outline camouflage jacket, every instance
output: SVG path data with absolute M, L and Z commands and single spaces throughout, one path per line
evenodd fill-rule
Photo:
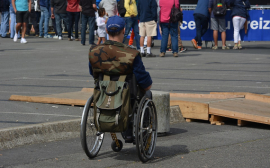
M 135 57 L 139 55 L 139 51 L 136 50 L 128 47 L 128 46 L 122 43 L 117 42 L 109 40 L 103 44 L 94 46 L 90 48 L 89 55 L 89 61 L 92 67 L 93 72 L 93 76 L 96 80 L 100 74 L 98 73 L 102 73 L 108 75 L 127 75 L 132 73 L 133 71 L 133 62 L 135 58 Z

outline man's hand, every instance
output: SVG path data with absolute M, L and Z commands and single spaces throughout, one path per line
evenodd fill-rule
M 149 86 L 143 90 L 147 91 L 151 89 L 152 85 Z
M 15 8 L 14 10 L 15 14 L 17 11 Z
M 79 5 L 79 8 L 82 13 L 82 6 Z
M 51 18 L 54 19 L 55 19 L 55 18 L 54 14 L 51 14 Z

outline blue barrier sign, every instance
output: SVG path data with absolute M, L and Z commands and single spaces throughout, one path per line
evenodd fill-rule
M 250 10 L 249 12 L 250 18 L 248 21 L 248 32 L 246 35 L 243 28 L 240 32 L 242 41 L 270 41 L 270 10 Z M 194 11 L 183 11 L 184 16 L 184 20 L 183 23 L 180 28 L 181 28 L 181 39 L 184 40 L 190 40 L 194 38 L 196 34 L 196 27 L 193 15 Z M 226 23 L 227 29 L 226 33 L 227 37 L 227 41 L 233 41 L 234 39 L 234 31 L 231 14 L 231 11 L 228 11 L 226 17 Z M 209 29 L 205 35 L 203 36 L 203 40 L 210 41 L 214 40 L 213 39 L 213 32 L 210 28 L 210 23 L 209 25 Z M 220 34 L 219 36 L 219 41 L 220 39 Z

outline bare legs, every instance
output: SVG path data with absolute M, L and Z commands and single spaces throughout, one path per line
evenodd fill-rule
M 218 46 L 218 31 L 214 30 L 213 33 L 213 35 L 215 46 Z M 222 46 L 226 46 L 226 32 L 222 32 L 221 35 L 222 42 Z
M 21 30 L 22 34 L 22 38 L 25 38 L 26 29 L 27 23 L 23 22 L 25 23 L 17 23 L 16 28 L 16 34 L 18 34 L 18 33 L 22 26 L 22 32 Z

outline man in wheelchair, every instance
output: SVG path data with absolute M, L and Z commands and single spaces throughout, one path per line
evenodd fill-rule
M 103 97 L 103 102 L 96 100 L 100 108 L 109 109 L 111 104 L 116 104 L 117 98 L 116 94 L 121 91 L 124 92 L 124 90 L 118 89 L 122 87 L 120 86 L 123 84 L 122 89 L 124 89 L 128 83 L 129 87 L 131 109 L 133 109 L 135 100 L 137 97 L 137 84 L 142 92 L 146 93 L 151 100 L 152 96 L 150 90 L 152 84 L 152 80 L 150 74 L 146 71 L 141 58 L 139 51 L 133 49 L 122 43 L 124 37 L 125 29 L 125 20 L 118 16 L 114 16 L 109 18 L 107 22 L 106 29 L 109 36 L 109 40 L 102 44 L 93 46 L 90 48 L 89 57 L 89 69 L 90 73 L 94 78 L 96 82 L 96 88 L 97 88 L 105 93 Z M 132 135 L 132 129 L 133 124 L 130 122 L 127 127 L 126 131 L 122 133 L 125 142 L 134 142 Z M 105 81 L 116 81 L 119 83 L 109 84 Z M 113 116 L 103 116 L 106 119 L 115 117 Z M 112 131 L 108 128 L 104 128 L 104 127 L 99 130 L 105 130 Z M 119 129 L 115 129 L 115 132 L 119 132 Z M 122 95 L 123 100 L 125 96 Z M 100 118 L 101 116 L 94 116 Z M 102 98 L 102 92 L 100 96 Z M 109 85 L 114 85 L 112 86 L 107 86 Z M 124 84 L 121 82 L 125 82 Z M 131 112 L 134 110 L 130 110 Z

